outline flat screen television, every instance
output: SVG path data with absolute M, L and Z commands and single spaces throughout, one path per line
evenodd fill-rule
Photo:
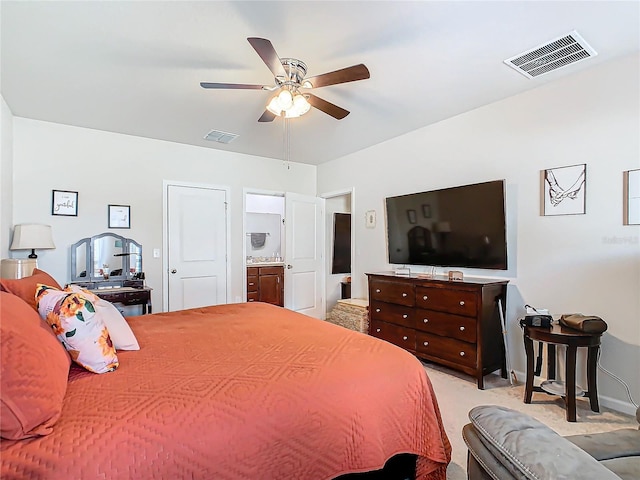
M 386 198 L 387 240 L 389 264 L 461 267 L 507 270 L 507 261 L 504 180 L 485 182 Z

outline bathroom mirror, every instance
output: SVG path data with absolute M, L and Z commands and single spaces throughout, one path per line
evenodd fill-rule
M 71 246 L 71 281 L 86 281 L 125 280 L 131 278 L 142 271 L 142 245 L 132 239 L 115 234 L 107 232 L 88 238 L 82 239 Z

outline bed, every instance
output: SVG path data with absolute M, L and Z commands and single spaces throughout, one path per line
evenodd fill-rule
M 49 434 L 20 440 L 1 440 L 1 479 L 94 478 L 313 479 L 331 479 L 346 474 L 381 469 L 389 458 L 402 453 L 415 455 L 415 479 L 444 480 L 451 449 L 441 421 L 436 398 L 424 368 L 414 356 L 381 340 L 268 304 L 248 302 L 126 318 L 140 345 L 139 351 L 118 351 L 119 367 L 113 372 L 97 375 L 71 363 L 61 412 Z

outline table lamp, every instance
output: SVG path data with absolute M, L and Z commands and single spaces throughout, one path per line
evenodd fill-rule
M 50 225 L 38 224 L 20 224 L 15 226 L 14 231 L 13 240 L 9 250 L 32 250 L 28 258 L 37 259 L 35 249 L 55 249 L 55 245 L 52 236 L 52 230 Z

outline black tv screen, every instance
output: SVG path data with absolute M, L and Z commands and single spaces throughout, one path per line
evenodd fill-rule
M 507 270 L 507 264 L 504 191 L 504 180 L 493 181 L 386 198 L 387 239 L 389 263 L 393 264 L 462 267 Z

